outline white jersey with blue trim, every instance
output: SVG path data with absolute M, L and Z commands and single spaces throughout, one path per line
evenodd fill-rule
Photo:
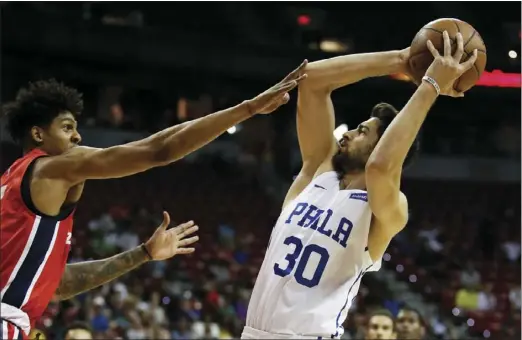
M 282 212 L 272 232 L 267 251 L 253 290 L 248 309 L 246 324 L 249 328 L 266 332 L 270 334 L 312 336 L 327 338 L 339 338 L 344 332 L 342 325 L 345 320 L 352 301 L 357 294 L 362 276 L 368 271 L 378 271 L 381 266 L 381 261 L 373 263 L 368 251 L 367 244 L 372 214 L 368 202 L 366 190 L 343 190 L 339 188 L 340 182 L 335 172 L 326 172 L 315 178 Z

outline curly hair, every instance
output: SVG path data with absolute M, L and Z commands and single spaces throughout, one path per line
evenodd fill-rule
M 377 117 L 381 122 L 378 133 L 380 139 L 388 127 L 399 112 L 397 109 L 390 104 L 386 103 L 381 103 L 374 106 L 372 110 L 371 117 Z M 418 154 L 420 150 L 420 133 L 415 139 L 413 143 L 408 152 L 404 162 L 403 168 L 407 168 L 411 164 Z
M 69 112 L 76 116 L 80 114 L 83 109 L 83 103 L 82 94 L 75 89 L 68 87 L 54 79 L 43 81 L 30 82 L 27 87 L 19 89 L 15 101 L 5 104 L 2 110 L 7 119 L 7 129 L 13 139 L 18 143 L 22 143 L 33 126 L 45 127 L 50 125 L 55 117 L 64 112 Z

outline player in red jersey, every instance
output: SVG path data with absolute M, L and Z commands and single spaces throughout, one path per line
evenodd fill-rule
M 166 231 L 169 219 L 165 212 L 164 220 L 149 241 L 137 248 L 103 260 L 71 264 L 66 264 L 70 247 L 75 206 L 79 200 L 86 180 L 124 177 L 173 162 L 210 142 L 228 129 L 255 114 L 269 114 L 289 100 L 288 94 L 304 77 L 299 75 L 304 64 L 280 82 L 254 98 L 231 108 L 163 130 L 145 139 L 104 149 L 79 146 L 81 139 L 75 118 L 83 109 L 82 96 L 77 91 L 53 80 L 36 82 L 19 91 L 15 101 L 3 107 L 8 120 L 8 129 L 12 136 L 24 148 L 24 156 L 16 161 L 1 178 L 0 277 L 1 299 L 2 339 L 16 339 L 26 337 L 35 321 L 40 317 L 53 295 L 66 299 L 115 279 L 149 260 L 160 260 L 192 252 L 194 248 L 183 248 L 196 241 L 197 237 L 183 238 L 197 230 L 192 221 Z

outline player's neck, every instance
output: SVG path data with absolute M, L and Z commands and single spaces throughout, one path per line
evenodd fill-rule
M 340 189 L 345 190 L 364 190 L 367 188 L 366 187 L 364 172 L 360 174 L 345 174 L 340 182 Z

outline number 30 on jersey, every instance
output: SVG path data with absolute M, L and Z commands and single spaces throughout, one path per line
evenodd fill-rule
M 326 249 L 316 244 L 309 244 L 304 247 L 301 240 L 294 236 L 289 236 L 284 240 L 284 244 L 293 247 L 293 251 L 287 254 L 285 258 L 287 262 L 286 266 L 276 263 L 274 266 L 274 273 L 279 276 L 285 277 L 291 274 L 295 267 L 294 277 L 297 283 L 310 288 L 314 287 L 318 285 L 330 256 Z M 304 272 L 307 266 L 310 256 L 314 253 L 319 255 L 319 261 L 311 278 L 304 277 Z

